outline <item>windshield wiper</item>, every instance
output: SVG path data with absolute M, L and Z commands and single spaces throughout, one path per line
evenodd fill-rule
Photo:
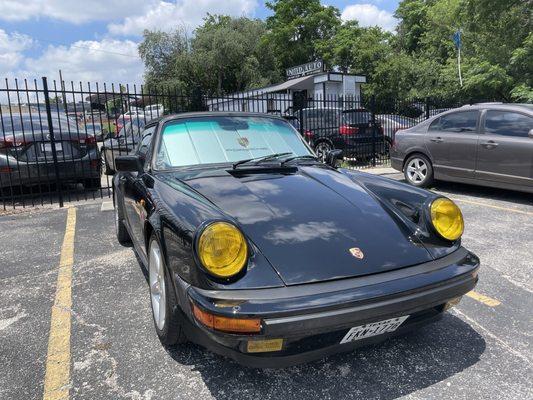
M 299 155 L 301 156 L 296 156 L 290 157 L 282 161 L 280 164 L 282 166 L 291 161 L 296 160 L 300 160 L 307 159 L 316 161 L 319 159 L 315 156 L 311 155 Z
M 284 156 L 294 154 L 291 152 L 285 152 L 281 153 L 276 153 L 264 156 L 248 159 L 242 160 L 237 162 L 233 164 L 233 169 L 235 169 L 240 165 L 248 163 L 255 163 L 272 159 Z

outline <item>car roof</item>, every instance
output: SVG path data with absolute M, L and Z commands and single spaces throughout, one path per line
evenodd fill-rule
M 478 109 L 476 110 L 483 109 L 506 109 L 518 111 L 518 110 L 527 111 L 533 111 L 533 104 L 515 103 L 510 103 L 490 102 L 485 103 L 475 103 L 471 105 L 465 105 L 461 107 L 448 110 L 453 111 L 463 109 Z
M 213 111 L 204 111 L 202 112 L 191 112 L 172 114 L 167 115 L 150 121 L 147 125 L 155 121 L 161 123 L 165 123 L 169 121 L 189 118 L 206 117 L 218 117 L 222 116 L 237 117 L 259 117 L 280 120 L 286 122 L 286 120 L 280 116 L 262 113 L 246 112 Z

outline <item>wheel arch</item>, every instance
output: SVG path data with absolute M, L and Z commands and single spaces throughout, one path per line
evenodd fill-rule
M 322 138 L 318 138 L 313 144 L 313 148 L 315 148 L 318 144 L 326 142 L 332 146 L 334 149 L 335 147 L 333 142 L 330 138 L 326 137 L 320 137 Z
M 406 154 L 406 155 L 403 160 L 402 167 L 402 172 L 404 171 L 406 163 L 412 156 L 417 155 L 421 155 L 428 159 L 431 163 L 432 165 L 433 163 L 433 161 L 429 155 L 423 151 L 419 149 L 415 149 L 417 150 L 413 150 Z

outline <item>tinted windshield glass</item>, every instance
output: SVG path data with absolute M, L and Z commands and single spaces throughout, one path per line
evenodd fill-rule
M 343 120 L 345 123 L 352 124 L 367 124 L 371 122 L 371 113 L 365 110 L 355 110 L 351 111 L 347 111 L 343 113 Z
M 134 119 L 136 120 L 128 121 L 120 131 L 118 135 L 118 137 L 123 137 L 127 136 L 129 137 L 135 134 L 135 135 L 139 134 L 140 130 L 144 127 L 146 123 L 141 119 Z
M 37 113 L 36 115 L 30 116 L 13 116 L 13 118 L 4 116 L 1 121 L 0 129 L 3 129 L 4 132 L 31 132 L 35 132 L 48 131 L 49 129 L 46 115 L 42 115 L 40 119 Z M 57 119 L 53 117 L 52 122 L 54 130 L 58 131 L 69 132 L 67 131 L 75 132 L 77 128 L 77 123 L 66 118 Z
M 178 120 L 165 124 L 156 160 L 157 169 L 192 165 L 233 162 L 278 153 L 288 152 L 298 156 L 311 154 L 298 133 L 286 122 L 275 119 L 258 117 L 223 117 L 213 116 Z

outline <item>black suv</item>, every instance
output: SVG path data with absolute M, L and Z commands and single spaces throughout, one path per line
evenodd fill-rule
M 294 116 L 301 119 L 301 125 L 304 136 L 312 146 L 319 157 L 324 161 L 326 153 L 334 148 L 342 149 L 345 158 L 366 159 L 376 154 L 388 152 L 390 141 L 384 135 L 383 128 L 379 122 L 372 122 L 371 112 L 363 108 L 350 109 L 332 108 L 306 108 L 294 112 Z

